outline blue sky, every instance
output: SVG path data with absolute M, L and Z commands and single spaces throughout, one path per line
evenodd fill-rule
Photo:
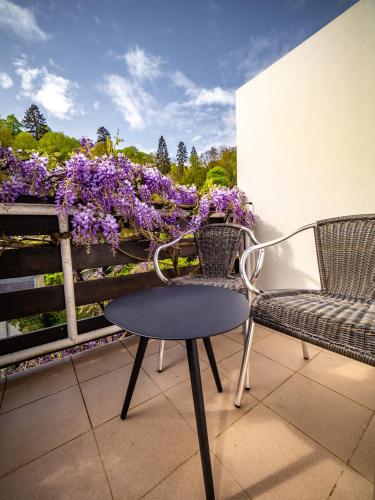
M 135 145 L 146 151 L 155 150 L 158 138 L 163 133 L 173 156 L 180 140 L 202 152 L 212 145 L 235 145 L 235 90 L 266 67 L 309 37 L 353 4 L 353 0 L 88 0 L 30 0 L 0 0 L 0 116 L 14 113 L 21 119 L 27 106 L 33 102 L 39 105 L 51 128 L 78 137 L 85 135 L 95 139 L 98 126 L 104 125 L 113 134 L 119 129 L 125 145 Z

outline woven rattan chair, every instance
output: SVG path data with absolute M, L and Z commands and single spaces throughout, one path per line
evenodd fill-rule
M 240 264 L 241 275 L 253 297 L 251 308 L 251 326 L 244 352 L 235 405 L 240 407 L 246 371 L 248 367 L 254 323 L 266 326 L 283 333 L 373 366 L 375 366 L 375 214 L 342 217 L 324 220 L 305 226 L 286 236 L 248 249 L 243 253 Z M 310 228 L 314 228 L 316 248 L 322 290 L 292 290 L 260 291 L 249 282 L 245 269 L 246 261 L 251 254 L 270 246 L 277 244 L 302 231 Z M 304 356 L 308 359 L 307 349 L 304 345 Z
M 154 256 L 154 264 L 157 275 L 164 283 L 171 285 L 204 285 L 229 288 L 235 290 L 248 296 L 248 290 L 239 273 L 234 273 L 234 263 L 241 250 L 248 247 L 250 241 L 255 245 L 259 244 L 252 231 L 245 227 L 233 224 L 223 223 L 207 224 L 194 233 L 200 265 L 201 274 L 197 275 L 191 274 L 186 276 L 174 278 L 170 280 L 161 272 L 158 261 L 160 252 L 178 244 L 182 238 L 191 233 L 186 233 L 170 243 L 159 246 L 156 250 Z M 263 252 L 259 252 L 254 271 L 248 280 L 254 284 L 262 265 Z M 159 350 L 158 371 L 162 371 L 165 341 L 161 341 Z M 244 336 L 249 329 L 249 320 L 244 326 Z M 245 380 L 245 388 L 249 387 Z

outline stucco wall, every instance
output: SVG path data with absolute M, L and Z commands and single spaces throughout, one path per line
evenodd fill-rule
M 240 186 L 254 203 L 258 221 L 256 233 L 261 242 L 272 239 L 310 222 L 339 215 L 375 212 L 375 0 L 362 0 L 306 41 L 239 89 L 236 94 L 237 110 L 238 177 Z M 265 267 L 258 285 L 264 288 L 306 287 L 320 287 L 312 233 L 297 236 L 266 254 Z

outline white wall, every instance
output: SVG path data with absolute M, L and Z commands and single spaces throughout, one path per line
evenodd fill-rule
M 237 108 L 238 183 L 253 202 L 258 219 L 256 234 L 261 241 L 272 239 L 303 225 L 319 219 L 349 214 L 375 212 L 375 0 L 361 0 L 302 44 L 239 89 L 236 94 Z M 258 284 L 261 288 L 320 287 L 312 233 L 297 236 L 266 254 L 265 267 Z

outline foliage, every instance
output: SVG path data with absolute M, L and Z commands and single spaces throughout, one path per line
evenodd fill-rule
M 177 153 L 176 157 L 179 177 L 182 177 L 184 173 L 185 165 L 185 164 L 187 160 L 187 149 L 184 143 L 185 142 L 180 141 L 177 148 Z
M 88 247 L 102 239 L 111 245 L 114 251 L 118 248 L 122 230 L 127 225 L 148 238 L 152 246 L 166 239 L 172 239 L 178 236 L 187 228 L 195 230 L 208 219 L 211 209 L 227 212 L 232 215 L 234 222 L 250 226 L 253 222 L 253 214 L 248 211 L 244 194 L 237 188 L 213 188 L 199 199 L 195 185 L 188 187 L 174 183 L 170 177 L 163 175 L 157 168 L 131 163 L 123 154 L 94 157 L 91 153 L 93 143 L 85 138 L 81 143 L 81 152 L 50 171 L 47 168 L 49 157 L 42 157 L 35 153 L 27 160 L 22 160 L 16 157 L 7 149 L 0 149 L 0 164 L 6 175 L 0 187 L 0 202 L 15 202 L 20 195 L 55 196 L 58 212 L 65 215 L 74 211 L 72 218 L 72 239 L 77 244 L 82 244 Z M 189 220 L 180 205 L 194 205 L 194 216 Z M 154 207 L 155 200 L 164 202 L 164 208 L 161 212 Z
M 230 181 L 227 174 L 226 170 L 222 167 L 218 166 L 210 169 L 207 173 L 206 182 L 211 182 L 213 186 L 214 185 L 219 186 L 224 186 L 229 187 L 230 185 Z
M 163 136 L 161 136 L 158 143 L 158 149 L 157 151 L 155 160 L 156 166 L 163 174 L 167 174 L 170 172 L 171 164 L 169 155 L 166 142 Z
M 22 126 L 14 114 L 9 114 L 5 119 L 1 119 L 0 122 L 0 127 L 4 127 L 9 130 L 12 135 L 14 136 L 21 132 L 22 128 Z
M 119 151 L 119 153 L 121 153 L 132 162 L 143 165 L 156 163 L 155 162 L 155 158 L 153 155 L 149 154 L 143 152 L 138 150 L 135 146 L 128 146 Z
M 14 137 L 9 129 L 2 125 L 0 125 L 0 146 L 6 148 L 11 147 L 14 141 Z
M 46 122 L 44 115 L 40 112 L 39 108 L 35 104 L 31 104 L 29 108 L 26 111 L 24 117 L 22 121 L 22 125 L 27 131 L 31 133 L 36 140 L 39 140 L 44 134 L 50 130 Z
M 108 130 L 103 126 L 102 126 L 97 129 L 97 142 L 101 143 L 105 143 L 107 139 L 111 139 L 111 136 Z
M 15 138 L 12 147 L 14 151 L 22 150 L 22 152 L 29 153 L 30 151 L 37 150 L 38 144 L 38 143 L 31 133 L 27 132 L 20 132 Z
M 44 134 L 42 138 L 38 142 L 37 149 L 41 154 L 51 156 L 58 160 L 65 160 L 69 158 L 71 154 L 78 149 L 80 145 L 79 141 L 74 138 L 67 136 L 60 132 L 52 132 L 52 131 Z

